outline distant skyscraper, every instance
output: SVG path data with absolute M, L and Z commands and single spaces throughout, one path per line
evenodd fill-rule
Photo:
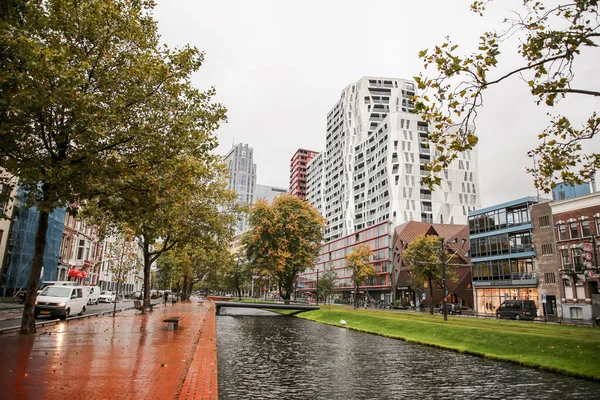
M 303 149 L 298 149 L 292 158 L 290 164 L 290 184 L 289 189 L 290 193 L 302 199 L 306 199 L 306 179 L 307 165 L 311 160 L 311 159 L 317 155 L 317 152 Z
M 265 199 L 270 203 L 279 195 L 283 193 L 287 193 L 287 190 L 284 188 L 275 187 L 271 186 L 257 184 L 255 194 L 255 201 L 259 199 Z
M 238 192 L 238 202 L 250 205 L 254 202 L 254 198 L 256 187 L 256 166 L 253 162 L 253 149 L 247 145 L 240 144 L 234 145 L 224 159 L 229 170 L 229 180 L 228 189 Z M 236 234 L 247 230 L 247 218 L 243 218 L 236 227 Z
M 441 172 L 442 184 L 433 192 L 419 183 L 422 176 L 427 174 L 424 165 L 430 161 L 433 151 L 429 146 L 427 125 L 414 112 L 414 105 L 411 98 L 415 93 L 414 81 L 394 78 L 364 77 L 357 82 L 346 87 L 342 92 L 341 97 L 327 116 L 326 149 L 310 161 L 307 173 L 307 198 L 327 220 L 326 240 L 333 240 L 388 220 L 395 226 L 413 220 L 431 223 L 466 224 L 468 212 L 480 207 L 480 198 L 478 194 L 477 156 L 475 151 L 465 151 L 445 170 Z

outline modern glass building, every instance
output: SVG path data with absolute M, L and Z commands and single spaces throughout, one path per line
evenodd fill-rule
M 474 294 L 474 312 L 481 314 L 492 314 L 503 301 L 509 299 L 535 300 L 538 304 L 538 279 L 534 264 L 535 253 L 532 241 L 532 234 L 533 226 L 530 213 L 532 205 L 538 203 L 540 199 L 533 197 L 527 197 L 490 207 L 477 210 L 469 213 L 470 249 L 472 275 Z
M 8 240 L 7 253 L 5 258 L 6 268 L 6 274 L 5 295 L 9 295 L 22 288 L 26 288 L 30 274 L 34 250 L 34 242 L 39 220 L 39 212 L 35 207 L 31 208 L 22 207 L 18 196 L 15 205 L 13 226 Z M 40 281 L 57 280 L 57 268 L 60 252 L 66 212 L 65 208 L 53 210 L 49 217 L 45 250 L 43 260 L 43 269 Z
M 323 245 L 318 261 L 305 273 L 300 275 L 298 281 L 298 292 L 316 294 L 317 280 L 317 271 L 321 273 L 332 268 L 337 274 L 336 292 L 339 300 L 349 301 L 353 298 L 354 290 L 351 271 L 347 269 L 345 257 L 351 253 L 354 247 L 360 244 L 367 244 L 373 252 L 370 263 L 375 266 L 378 274 L 368 279 L 365 285 L 358 288 L 360 292 L 372 299 L 389 303 L 392 299 L 392 288 L 393 284 L 391 279 L 392 265 L 391 254 L 392 228 L 389 222 L 383 222 L 355 233 L 329 242 Z
M 229 151 L 225 157 L 225 162 L 229 170 L 229 177 L 228 188 L 238 193 L 238 202 L 250 205 L 255 201 L 256 181 L 256 165 L 253 161 L 253 149 L 247 145 L 241 143 L 236 145 Z M 245 231 L 248 225 L 247 218 L 243 218 L 238 223 L 236 227 L 236 234 Z

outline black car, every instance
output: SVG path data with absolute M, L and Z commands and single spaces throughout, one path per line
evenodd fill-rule
M 506 300 L 496 309 L 496 316 L 498 319 L 505 318 L 513 318 L 517 320 L 523 319 L 527 319 L 532 320 L 536 318 L 537 314 L 537 308 L 535 302 L 532 300 Z
M 461 309 L 460 304 L 454 303 L 446 303 L 446 305 L 447 315 L 462 314 L 462 310 Z M 443 307 L 440 307 L 439 312 L 441 314 L 443 314 Z

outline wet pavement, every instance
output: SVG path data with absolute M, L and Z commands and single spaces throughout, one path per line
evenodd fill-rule
M 0 391 L 3 399 L 186 399 L 218 399 L 217 380 L 216 320 L 213 302 L 204 301 L 201 305 L 194 298 L 191 302 L 162 306 L 150 313 L 143 315 L 134 310 L 125 311 L 114 316 L 94 317 L 38 329 L 38 334 L 29 336 L 21 336 L 17 334 L 0 335 Z M 183 317 L 177 330 L 169 331 L 163 319 L 174 316 Z

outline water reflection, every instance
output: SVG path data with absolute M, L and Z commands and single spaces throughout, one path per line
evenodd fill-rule
M 600 384 L 456 353 L 315 323 L 295 318 L 278 316 L 261 310 L 251 310 L 252 315 L 246 315 L 248 310 L 222 309 L 227 311 L 217 318 L 219 393 L 220 399 L 395 399 L 408 398 L 431 399 L 550 399 L 558 396 L 562 399 L 587 399 L 598 398 Z

